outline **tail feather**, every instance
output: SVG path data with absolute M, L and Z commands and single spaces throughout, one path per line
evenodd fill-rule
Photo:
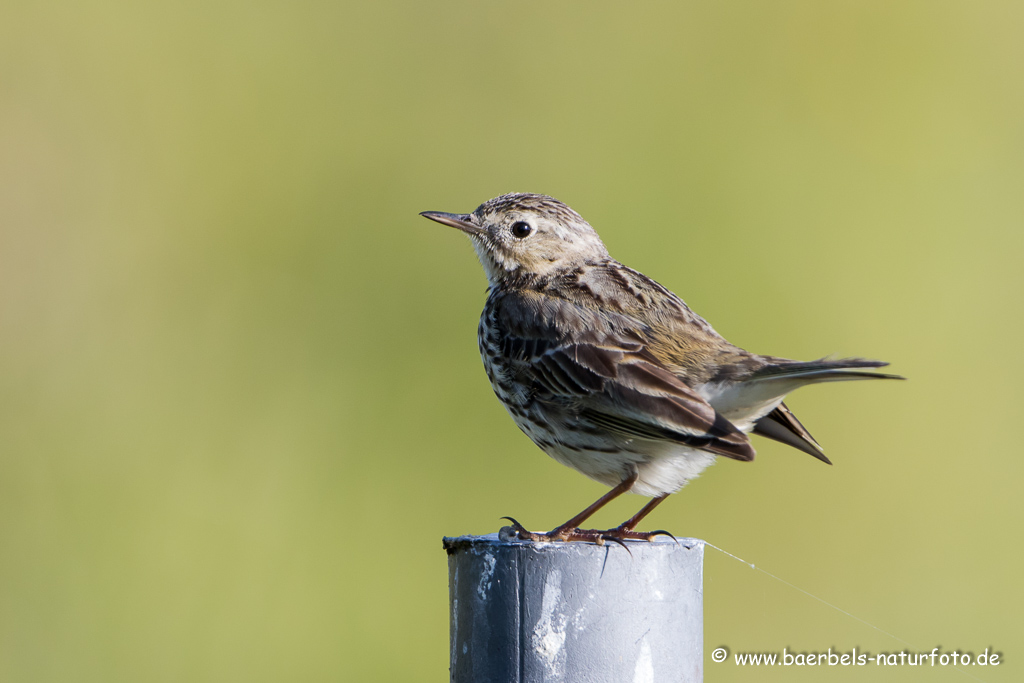
M 831 461 L 825 456 L 822 448 L 809 432 L 783 402 L 775 409 L 756 423 L 753 429 L 754 433 L 790 446 L 806 453 L 830 465 Z
M 859 358 L 831 359 L 825 358 L 813 361 L 795 361 L 771 358 L 769 363 L 752 374 L 748 381 L 770 380 L 784 378 L 799 379 L 806 383 L 863 379 L 906 379 L 898 375 L 863 371 L 862 368 L 875 368 L 887 366 L 887 362 Z

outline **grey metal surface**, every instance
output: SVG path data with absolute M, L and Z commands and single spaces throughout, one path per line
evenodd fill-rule
M 612 542 L 601 546 L 584 543 L 539 543 L 502 540 L 495 534 L 443 539 L 449 562 L 451 678 L 454 683 L 569 681 L 654 683 L 703 680 L 703 604 L 702 583 L 703 541 L 693 539 L 659 538 L 653 542 L 629 542 L 629 552 Z

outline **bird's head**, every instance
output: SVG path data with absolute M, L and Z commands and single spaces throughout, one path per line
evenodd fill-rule
M 472 214 L 456 214 L 428 211 L 420 214 L 430 219 L 459 229 L 470 236 L 489 281 L 493 285 L 507 278 L 525 275 L 549 277 L 582 264 L 608 258 L 608 252 L 595 231 L 581 216 L 563 203 L 549 196 L 525 193 L 511 193 L 492 199 L 482 204 Z

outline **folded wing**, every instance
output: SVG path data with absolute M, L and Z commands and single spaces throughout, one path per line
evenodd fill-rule
M 497 322 L 504 322 L 502 349 L 513 366 L 518 380 L 532 383 L 535 399 L 567 406 L 581 417 L 600 427 L 630 438 L 670 441 L 740 460 L 753 460 L 754 451 L 747 436 L 721 415 L 706 401 L 661 364 L 645 347 L 642 333 L 635 329 L 635 321 L 609 316 L 579 321 L 591 312 L 571 304 L 548 299 L 542 302 L 547 315 L 516 315 L 515 306 L 507 307 Z M 572 325 L 559 324 L 561 317 L 573 316 Z

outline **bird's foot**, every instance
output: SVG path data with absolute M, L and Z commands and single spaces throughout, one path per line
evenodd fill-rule
M 509 517 L 502 517 L 511 522 L 511 526 L 505 527 L 498 534 L 504 540 L 527 540 L 537 542 L 568 542 L 577 541 L 603 543 L 601 536 L 604 532 L 593 530 L 580 529 L 563 525 L 549 532 L 537 532 L 529 531 L 513 518 Z
M 549 532 L 533 532 L 528 530 L 512 517 L 502 517 L 513 524 L 509 527 L 503 528 L 499 535 L 505 540 L 511 539 L 526 540 L 537 542 L 554 542 L 558 541 L 567 542 L 579 541 L 594 543 L 600 546 L 609 541 L 625 546 L 625 540 L 634 540 L 653 541 L 656 536 L 664 535 L 676 540 L 672 534 L 664 530 L 657 530 L 650 532 L 639 532 L 621 527 L 607 530 L 583 529 L 572 527 L 561 526 Z

